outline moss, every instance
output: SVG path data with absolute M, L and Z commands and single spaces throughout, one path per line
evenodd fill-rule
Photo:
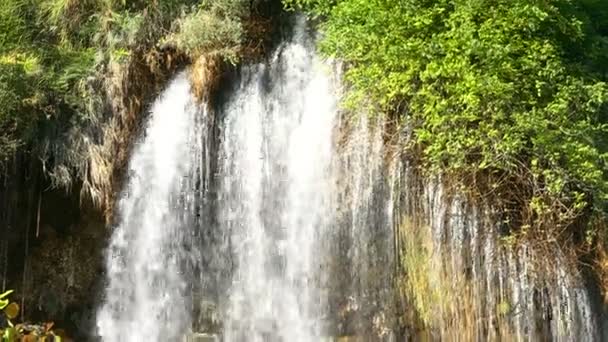
M 479 289 L 475 289 L 471 280 L 463 271 L 469 266 L 453 267 L 453 261 L 450 257 L 450 252 L 441 252 L 450 248 L 447 244 L 439 246 L 432 236 L 430 227 L 414 223 L 411 219 L 406 217 L 398 230 L 400 264 L 403 272 L 398 279 L 398 288 L 406 303 L 410 304 L 408 323 L 415 322 L 415 330 L 422 334 L 435 335 L 452 340 L 475 340 L 479 335 L 478 327 L 488 325 L 496 325 L 498 335 L 504 337 L 510 336 L 510 329 L 507 317 L 511 313 L 509 303 L 504 299 L 497 304 L 496 308 L 480 308 L 478 298 L 490 295 L 486 293 L 478 293 Z M 501 318 L 491 323 L 489 319 Z M 488 317 L 489 312 L 493 317 Z

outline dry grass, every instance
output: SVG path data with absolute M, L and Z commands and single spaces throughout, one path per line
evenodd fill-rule
M 148 51 L 134 54 L 122 62 L 110 62 L 104 75 L 98 75 L 101 81 L 99 88 L 93 91 L 98 98 L 91 100 L 91 111 L 96 114 L 85 124 L 72 127 L 67 133 L 63 144 L 47 144 L 48 154 L 55 156 L 54 164 L 48 172 L 55 187 L 70 189 L 75 185 L 80 186 L 81 201 L 90 201 L 94 207 L 100 208 L 104 213 L 109 223 L 112 219 L 114 202 L 116 194 L 119 190 L 134 138 L 138 136 L 139 124 L 146 108 L 143 103 L 148 103 L 160 90 L 175 69 L 186 62 L 184 56 L 170 51 L 159 52 L 154 48 Z
M 210 98 L 210 94 L 212 94 L 216 88 L 218 83 L 221 70 L 221 58 L 217 55 L 201 55 L 190 68 L 190 79 L 193 93 L 199 102 L 209 102 Z

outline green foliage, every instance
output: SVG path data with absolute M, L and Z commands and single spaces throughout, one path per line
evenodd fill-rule
M 537 214 L 560 207 L 571 218 L 590 206 L 604 213 L 608 197 L 607 166 L 607 121 L 608 88 L 606 84 L 608 48 L 608 3 L 602 1 L 536 0 L 440 0 L 428 1 L 412 0 L 390 1 L 346 0 L 285 0 L 286 5 L 304 9 L 315 15 L 322 14 L 326 19 L 321 28 L 324 34 L 320 49 L 329 56 L 340 58 L 348 63 L 346 78 L 353 86 L 349 104 L 360 104 L 363 98 L 381 112 L 398 114 L 415 132 L 415 145 L 422 148 L 424 160 L 431 171 L 464 174 L 484 172 L 526 176 L 523 183 L 533 183 L 535 195 L 530 205 Z
M 2 310 L 8 306 L 9 304 L 9 300 L 7 299 L 8 295 L 9 295 L 15 291 L 12 290 L 8 290 L 1 294 L 0 295 L 0 310 Z
M 86 47 L 78 41 L 78 34 L 69 35 L 69 26 L 78 32 L 85 32 L 72 16 L 75 11 L 71 10 L 69 16 L 67 7 L 90 2 L 60 1 L 6 0 L 0 3 L 0 164 L 17 149 L 36 140 L 38 127 L 48 121 L 67 115 L 81 106 L 81 99 L 74 99 L 75 89 L 80 81 L 90 74 L 93 66 L 92 49 Z M 82 12 L 83 16 L 89 12 Z
M 103 144 L 102 137 L 107 136 L 101 127 L 105 114 L 103 101 L 114 102 L 119 99 L 104 99 L 106 86 L 118 81 L 120 70 L 134 64 L 148 63 L 144 61 L 133 61 L 171 39 L 181 52 L 193 56 L 205 53 L 217 53 L 232 61 L 236 60 L 243 33 L 241 20 L 248 15 L 249 2 L 244 0 L 164 0 L 158 1 L 136 0 L 1 0 L 0 5 L 0 167 L 18 149 L 39 153 L 44 162 L 52 162 L 58 165 L 46 165 L 55 183 L 70 186 L 72 170 L 87 168 L 91 150 L 96 150 L 90 144 Z M 85 170 L 77 170 L 79 177 L 90 173 Z
M 249 15 L 248 10 L 249 1 L 245 0 L 216 0 L 214 1 L 205 1 L 192 13 L 183 17 L 178 21 L 179 31 L 173 34 L 167 38 L 167 42 L 176 44 L 178 48 L 193 56 L 204 54 L 218 54 L 230 61 L 235 62 L 238 56 L 238 51 L 241 46 L 244 34 L 244 30 L 241 21 L 241 19 Z
M 12 154 L 21 144 L 20 137 L 26 137 L 31 136 L 35 114 L 27 108 L 27 101 L 32 102 L 36 101 L 34 91 L 30 82 L 33 78 L 34 68 L 32 60 L 24 56 L 0 56 L 0 161 Z
M 2 342 L 13 342 L 17 340 L 17 336 L 16 329 L 13 327 L 8 327 L 3 331 L 2 338 Z
M 3 315 L 3 326 L 0 326 L 0 341 L 5 342 L 9 342 L 39 340 L 45 341 L 49 339 L 60 342 L 62 340 L 60 336 L 56 335 L 52 328 L 55 323 L 46 323 L 43 325 L 21 324 L 14 324 L 12 320 L 16 319 L 20 311 L 19 305 L 13 302 L 9 304 L 8 296 L 13 293 L 13 289 L 0 294 L 0 315 Z
M 331 10 L 336 4 L 338 0 L 283 0 L 283 3 L 287 9 L 305 9 L 315 16 L 325 16 L 329 15 Z
M 8 326 L 0 326 L 0 339 L 4 342 L 10 342 L 17 341 L 17 333 L 11 321 L 12 319 L 16 318 L 19 312 L 19 306 L 15 303 L 10 303 L 8 296 L 13 293 L 13 290 L 8 290 L 1 294 L 0 295 L 0 315 L 3 315 L 3 317 Z

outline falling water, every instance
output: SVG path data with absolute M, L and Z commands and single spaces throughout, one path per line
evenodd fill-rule
M 107 284 L 105 301 L 96 318 L 103 341 L 177 341 L 190 330 L 204 330 L 221 336 L 223 341 L 291 341 L 314 342 L 336 336 L 358 336 L 367 341 L 393 341 L 401 338 L 443 340 L 534 340 L 548 338 L 559 341 L 598 339 L 597 328 L 588 293 L 577 271 L 566 264 L 557 249 L 553 260 L 539 259 L 527 245 L 514 248 L 503 245 L 493 207 L 471 202 L 457 192 L 447 190 L 440 181 L 424 178 L 401 147 L 408 137 L 408 131 L 367 113 L 347 114 L 337 109 L 340 91 L 338 67 L 315 56 L 314 43 L 303 21 L 299 21 L 291 38 L 282 43 L 265 63 L 240 67 L 235 83 L 211 109 L 194 105 L 186 76 L 180 73 L 153 106 L 143 137 L 133 151 L 127 183 L 118 206 L 119 220 L 107 252 Z
M 190 328 L 189 306 L 184 295 L 188 285 L 182 275 L 181 263 L 187 257 L 181 243 L 188 233 L 189 226 L 182 223 L 181 216 L 180 196 L 183 192 L 184 179 L 189 175 L 195 155 L 193 134 L 198 110 L 191 100 L 189 81 L 185 75 L 180 73 L 153 106 L 143 139 L 135 147 L 130 163 L 127 185 L 118 204 L 119 225 L 114 232 L 107 254 L 107 271 L 108 282 L 105 302 L 98 314 L 98 330 L 104 341 L 173 341 Z
M 513 245 L 505 242 L 500 232 L 504 229 L 496 218 L 499 213 L 486 204 L 474 202 L 456 190 L 449 191 L 440 180 L 429 180 L 420 176 L 404 154 L 399 161 L 397 212 L 402 223 L 394 227 L 400 236 L 400 260 L 409 277 L 402 278 L 404 286 L 409 289 L 407 304 L 417 319 L 424 321 L 426 332 L 410 331 L 410 337 L 416 339 L 432 337 L 444 340 L 461 340 L 474 341 L 497 340 L 530 341 L 544 340 L 559 341 L 595 341 L 599 339 L 599 332 L 589 293 L 578 270 L 569 263 L 558 246 L 554 246 L 550 257 L 525 244 Z
M 225 333 L 228 341 L 318 341 L 320 337 L 321 298 L 318 289 L 317 272 L 320 266 L 320 236 L 331 222 L 330 163 L 332 155 L 332 139 L 333 123 L 336 111 L 333 85 L 330 76 L 331 69 L 316 58 L 301 25 L 292 40 L 279 48 L 268 65 L 257 65 L 245 68 L 242 72 L 242 82 L 227 106 L 222 132 L 219 200 L 220 229 L 228 232 L 234 253 L 235 270 L 228 294 L 226 309 Z

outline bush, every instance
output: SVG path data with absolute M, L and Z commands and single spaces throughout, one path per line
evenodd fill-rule
M 207 1 L 200 5 L 197 10 L 190 14 L 185 16 L 178 21 L 179 31 L 167 37 L 166 42 L 173 43 L 179 48 L 195 58 L 204 54 L 218 55 L 234 63 L 238 57 L 239 50 L 244 36 L 244 31 L 241 20 L 248 15 L 248 1 L 242 0 L 222 0 L 220 1 Z
M 421 151 L 425 169 L 435 173 L 500 175 L 494 178 L 517 180 L 502 186 L 508 189 L 532 194 L 528 197 L 524 210 L 532 209 L 531 219 L 538 225 L 564 227 L 590 208 L 604 216 L 608 197 L 607 138 L 606 112 L 608 101 L 606 78 L 608 40 L 605 19 L 608 5 L 598 1 L 475 0 L 471 1 L 447 0 L 424 1 L 308 0 L 286 0 L 286 4 L 323 17 L 321 49 L 326 55 L 339 58 L 347 62 L 346 80 L 352 85 L 349 104 L 371 103 L 370 110 L 398 116 L 402 122 L 414 130 L 413 147 Z M 549 214 L 554 218 L 549 221 L 543 221 Z M 501 186 L 496 182 L 489 187 Z

